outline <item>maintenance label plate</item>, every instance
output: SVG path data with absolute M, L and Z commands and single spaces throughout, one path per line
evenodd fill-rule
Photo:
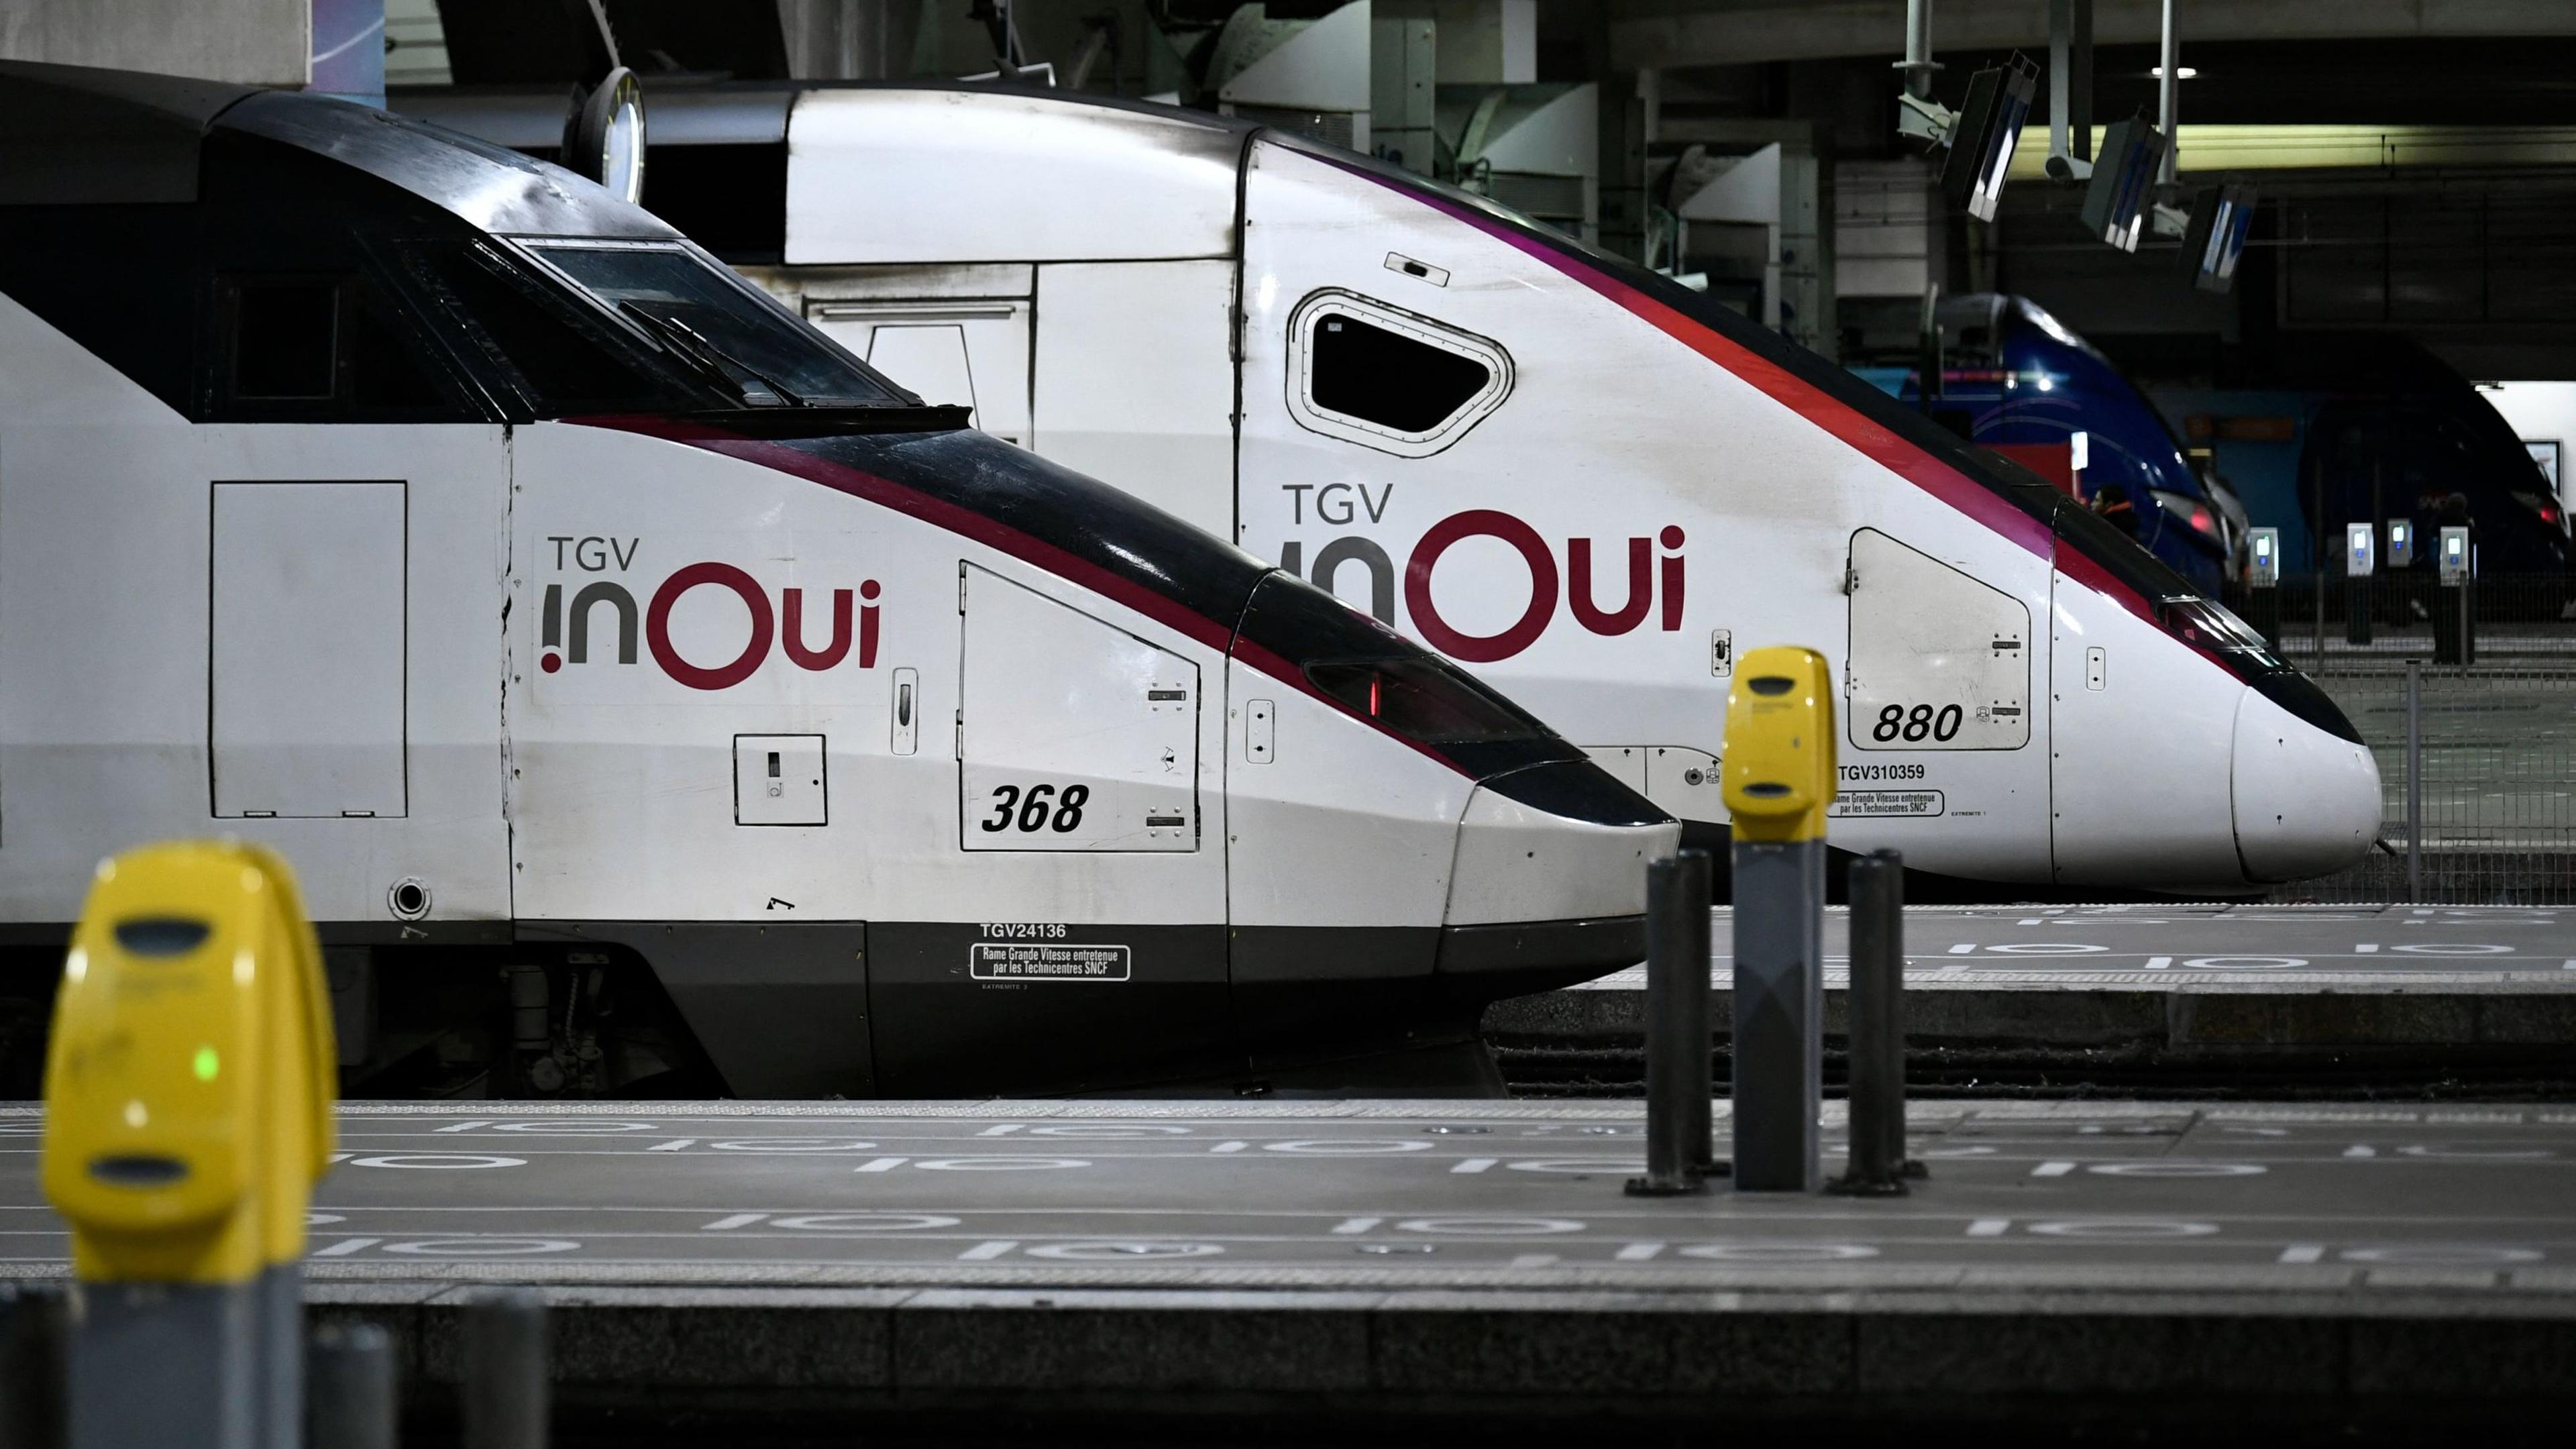
M 1937 817 L 1944 813 L 1944 793 L 1938 789 L 1919 790 L 1863 791 L 1839 793 L 1829 806 L 1829 816 L 1837 818 L 1864 817 Z
M 1049 981 L 1122 982 L 1131 979 L 1131 947 L 1124 945 L 1101 945 L 1048 942 L 971 943 L 970 962 L 972 979 L 988 981 Z

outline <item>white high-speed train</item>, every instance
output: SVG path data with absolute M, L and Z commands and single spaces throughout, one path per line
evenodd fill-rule
M 50 973 L 96 860 L 142 839 L 222 832 L 260 839 L 293 860 L 333 963 L 344 1053 L 367 1082 L 613 1092 L 700 1049 L 727 1086 L 748 1096 L 1069 1090 L 1168 1080 L 1294 1084 L 1302 1062 L 1465 1039 L 1481 1002 L 1625 965 L 1642 953 L 1643 862 L 1675 844 L 1673 821 L 1504 698 L 1328 595 L 1149 505 L 968 427 L 861 365 L 652 216 L 561 170 L 405 119 L 320 98 L 58 67 L 0 64 L 0 918 L 28 973 Z
M 1843 680 L 1838 848 L 1901 848 L 1909 866 L 1997 882 L 2230 890 L 2329 872 L 2372 845 L 2382 797 L 2373 758 L 2335 705 L 2223 610 L 2085 510 L 1726 308 L 1485 202 L 1344 150 L 1222 117 L 1058 93 L 965 85 L 668 87 L 655 92 L 645 198 L 846 345 L 932 398 L 972 405 L 981 426 L 1239 541 L 1463 663 L 1550 722 L 1687 824 L 1722 826 L 1716 768 L 1727 678 L 1738 647 L 1790 640 L 1824 649 Z M 509 145 L 552 147 L 562 96 L 419 92 L 395 103 Z

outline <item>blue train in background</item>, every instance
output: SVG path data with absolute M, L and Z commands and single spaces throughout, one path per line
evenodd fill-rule
M 2110 518 L 2206 594 L 2215 598 L 2235 570 L 2249 525 L 2244 507 L 2222 480 L 2196 467 L 2157 410 L 2110 360 L 2037 304 L 2010 294 L 1978 293 L 1944 299 L 1934 309 L 1940 344 L 1940 386 L 1927 407 L 1920 387 L 1924 363 L 1857 365 L 1851 370 L 1911 406 L 1923 409 L 1974 444 L 2011 459 Z

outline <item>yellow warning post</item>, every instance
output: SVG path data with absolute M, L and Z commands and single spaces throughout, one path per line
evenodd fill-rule
M 82 1310 L 70 1351 L 73 1443 L 274 1443 L 300 1401 L 300 1260 L 310 1193 L 334 1151 L 335 1052 L 319 949 L 286 861 L 253 844 L 189 842 L 148 846 L 100 864 L 67 956 L 50 1038 L 40 1181 L 70 1228 Z M 148 1374 L 169 1392 L 133 1395 L 134 1374 Z
M 1772 841 L 1821 840 L 1836 786 L 1834 708 L 1830 667 L 1822 653 L 1801 647 L 1779 646 L 1756 649 L 1742 656 L 1727 702 L 1722 788 L 1736 837 Z

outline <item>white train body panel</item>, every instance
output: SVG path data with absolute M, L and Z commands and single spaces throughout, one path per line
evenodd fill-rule
M 1237 744 L 1228 768 L 1231 777 L 1229 839 L 1237 861 L 1231 873 L 1232 910 L 1237 922 L 1284 925 L 1308 917 L 1316 900 L 1334 901 L 1336 917 L 1351 925 L 1421 927 L 1441 920 L 1458 844 L 1456 823 L 1466 816 L 1474 784 L 1460 775 L 1407 769 L 1412 751 L 1395 739 L 1373 739 L 1346 750 L 1319 750 L 1334 722 L 1330 707 L 1238 662 L 1229 673 L 1231 729 Z M 1256 717 L 1272 720 L 1259 764 L 1247 760 Z M 1641 873 L 1630 910 L 1643 909 Z
M 790 166 L 840 179 L 791 211 L 784 256 L 790 265 L 906 262 L 928 257 L 965 262 L 1228 256 L 1232 252 L 1238 141 L 1181 117 L 1110 108 L 1067 113 L 1047 98 L 953 91 L 923 107 L 917 93 L 860 90 L 814 92 L 798 109 L 789 134 Z M 985 205 L 917 208 L 910 199 L 960 187 L 970 170 Z M 1001 216 L 1048 218 L 1039 227 L 1000 223 Z
M 1845 679 L 1836 847 L 1902 849 L 1910 866 L 1999 881 L 2226 888 L 2349 864 L 2369 842 L 2377 787 L 2347 722 L 2295 674 L 2263 686 L 2301 695 L 2291 721 L 2321 739 L 2313 751 L 2273 744 L 2310 768 L 2307 805 L 2269 811 L 2266 845 L 2239 851 L 2235 720 L 2256 672 L 2241 636 L 2173 625 L 2142 552 L 2056 534 L 2045 499 L 2016 498 L 1966 455 L 1889 416 L 1895 406 L 1646 289 L 1611 263 L 1482 204 L 1340 152 L 1249 128 L 1062 98 L 932 87 L 799 92 L 788 111 L 787 266 L 745 268 L 774 294 L 818 317 L 860 295 L 921 300 L 977 286 L 1027 309 L 1028 340 L 991 343 L 1002 366 L 1024 346 L 1038 387 L 1026 446 L 1084 468 L 1280 563 L 1469 666 L 1684 820 L 1722 825 L 1715 770 L 1732 657 L 1766 642 L 1825 650 Z M 1317 391 L 1317 327 L 1350 318 L 1485 368 L 1486 387 L 1428 430 L 1338 413 Z M 1223 261 L 1163 260 L 1196 247 L 1228 153 L 1240 152 L 1241 207 L 1220 254 L 1239 264 L 1234 327 L 1217 319 Z M 823 241 L 844 206 L 901 192 L 908 200 L 880 231 Z M 1179 208 L 1194 220 L 1123 250 L 1102 249 L 1131 222 Z M 1037 157 L 1049 171 L 1045 203 L 1015 199 Z M 1014 196 L 1009 227 L 993 225 L 995 195 Z M 1240 417 L 1214 422 L 1230 390 Z
M 0 919 L 71 921 L 98 859 L 175 830 L 237 833 L 278 847 L 296 862 L 308 908 L 325 919 L 387 921 L 386 891 L 406 876 L 433 882 L 436 908 L 448 920 L 507 920 L 511 901 L 501 773 L 499 621 L 505 569 L 509 445 L 502 428 L 468 425 L 405 429 L 397 440 L 323 426 L 188 425 L 132 383 L 95 380 L 0 416 L 0 769 Z M 397 730 L 364 742 L 400 755 L 402 809 L 369 795 L 324 812 L 269 818 L 226 813 L 209 712 L 226 697 L 209 604 L 229 591 L 213 572 L 216 493 L 237 482 L 330 487 L 356 479 L 402 488 L 409 516 L 396 525 L 440 545 L 408 549 L 407 616 L 371 642 L 408 683 L 399 717 L 346 721 L 325 677 L 310 676 L 315 784 L 330 785 L 328 745 L 352 723 Z M 95 361 L 72 340 L 0 297 L 0 356 L 10 377 L 80 377 Z M 332 571 L 317 541 L 272 516 L 263 530 L 269 562 L 311 570 L 323 588 L 369 582 Z M 293 618 L 233 621 L 244 660 L 309 639 L 308 625 Z M 403 532 L 375 544 L 404 549 Z
M 998 897 L 1034 891 L 1069 900 L 1075 918 L 1106 922 L 1222 923 L 1223 854 L 1169 838 L 1144 853 L 988 849 L 989 791 L 960 795 L 961 661 L 973 658 L 959 606 L 962 553 L 1001 609 L 1000 589 L 1021 588 L 1057 611 L 1079 608 L 1109 634 L 1218 679 L 1225 661 L 1102 599 L 1066 604 L 1064 582 L 1005 557 L 961 547 L 954 535 L 775 470 L 675 442 L 577 425 L 545 424 L 522 433 L 522 488 L 513 517 L 529 606 L 512 610 L 514 804 L 524 917 L 573 920 L 794 918 L 869 919 L 899 900 L 908 920 L 974 920 Z M 745 733 L 823 736 L 828 817 L 820 826 L 738 827 L 734 738 Z M 638 625 L 634 663 L 618 663 L 615 602 L 594 602 L 586 654 L 556 670 L 542 668 L 543 592 L 559 586 L 566 604 L 600 581 L 625 589 Z M 1031 774 L 1026 749 L 995 762 L 1023 780 L 1094 786 L 1089 819 L 1122 812 L 1138 822 L 1174 797 L 1162 783 L 1119 799 L 1077 761 Z M 1189 733 L 1199 757 L 1177 798 L 1205 807 L 1211 833 L 1223 823 L 1220 725 L 1194 694 Z M 840 643 L 829 599 L 880 589 L 853 609 L 848 652 L 824 669 L 801 665 L 787 649 L 785 591 L 799 591 L 805 648 L 818 654 Z M 739 681 L 725 682 L 755 639 L 752 611 L 731 581 L 690 582 L 686 569 L 738 568 L 766 598 L 769 647 Z M 893 754 L 894 670 L 919 671 L 921 724 L 914 753 Z M 994 699 L 996 731 L 1056 716 L 1064 700 Z M 682 665 L 718 671 L 687 684 L 661 665 L 649 620 L 668 590 L 668 649 Z M 1066 688 L 1104 687 L 1098 670 L 1063 669 Z M 1056 846 L 1056 831 L 1011 829 L 1012 843 Z
M 1712 672 L 1712 638 L 1723 629 L 1746 647 L 1787 640 L 1844 653 L 1844 570 L 1854 530 L 1876 526 L 1950 557 L 1987 582 L 2045 608 L 2047 559 L 1995 546 L 1993 535 L 1644 321 L 1612 309 L 1542 260 L 1405 196 L 1302 153 L 1256 143 L 1248 188 L 1242 527 L 1247 548 L 1316 562 L 1344 538 L 1368 539 L 1392 565 L 1397 626 L 1462 660 L 1590 749 L 1681 745 L 1720 755 L 1725 678 Z M 1404 457 L 1321 434 L 1290 417 L 1286 314 L 1298 298 L 1372 277 L 1372 296 L 1464 332 L 1511 341 L 1511 396 L 1450 445 L 1427 457 Z M 2048 874 L 2045 778 L 2013 755 L 1871 751 L 1847 739 L 1842 752 L 1859 793 L 1883 777 L 1945 794 L 1940 825 L 1918 818 L 1836 820 L 1832 838 L 1849 849 L 1899 845 L 1914 865 L 1960 874 L 2032 879 Z M 1330 586 L 1363 608 L 1373 602 L 1366 561 L 1337 567 Z M 1445 288 L 1388 269 L 1390 250 L 1447 271 Z M 1726 417 L 1725 451 L 1675 419 Z M 1578 540 L 1592 568 L 1584 579 L 1572 567 Z

